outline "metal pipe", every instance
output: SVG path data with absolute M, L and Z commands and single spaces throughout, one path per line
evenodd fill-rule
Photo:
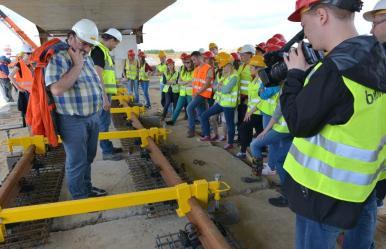
M 20 160 L 16 163 L 15 167 L 11 170 L 9 174 L 0 188 L 0 207 L 2 208 L 9 207 L 16 197 L 19 192 L 21 187 L 19 183 L 22 178 L 31 170 L 32 166 L 32 162 L 34 158 L 36 146 L 32 145 L 23 153 L 23 155 Z
M 199 204 L 195 198 L 191 198 L 189 201 L 191 207 L 191 211 L 187 215 L 189 221 L 195 225 L 198 229 L 200 235 L 199 238 L 203 246 L 207 249 L 231 249 L 231 247 L 212 221 L 208 215 Z M 161 169 L 160 173 L 168 186 L 174 186 L 183 182 L 181 178 L 180 178 L 156 144 L 151 138 L 148 138 L 148 144 L 147 149 L 149 150 L 152 161 Z M 142 129 L 144 128 L 140 122 L 137 118 L 135 114 L 131 114 L 130 118 L 132 122 L 132 126 L 137 129 Z

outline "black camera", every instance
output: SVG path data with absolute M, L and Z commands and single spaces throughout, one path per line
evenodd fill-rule
M 258 72 L 259 76 L 263 83 L 265 87 L 277 86 L 285 79 L 287 75 L 288 69 L 284 61 L 284 56 L 287 56 L 288 51 L 291 49 L 292 45 L 303 40 L 304 38 L 304 32 L 303 30 L 296 34 L 282 49 L 273 52 L 269 52 L 264 55 L 264 60 L 267 66 L 265 69 Z M 313 49 L 311 44 L 303 42 L 301 46 L 303 53 L 308 64 L 312 65 L 318 62 L 323 59 L 324 55 L 323 51 L 318 51 Z

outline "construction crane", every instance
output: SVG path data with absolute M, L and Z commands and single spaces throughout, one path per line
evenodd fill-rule
M 24 42 L 31 46 L 34 50 L 35 49 L 38 47 L 25 33 L 14 21 L 1 10 L 0 11 L 0 20 L 11 30 Z

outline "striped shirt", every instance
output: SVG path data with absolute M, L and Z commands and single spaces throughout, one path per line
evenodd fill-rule
M 69 115 L 88 116 L 97 112 L 102 108 L 102 90 L 100 84 L 100 80 L 94 67 L 94 64 L 90 56 L 85 56 L 84 64 L 80 74 L 73 86 L 60 96 L 53 96 L 56 106 L 56 111 L 60 114 Z M 59 53 L 53 56 L 45 70 L 45 81 L 47 87 L 56 82 L 66 73 L 72 68 L 72 61 L 67 51 L 60 51 Z

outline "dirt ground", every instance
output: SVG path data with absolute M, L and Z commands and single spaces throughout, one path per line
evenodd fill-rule
M 229 226 L 230 231 L 245 249 L 286 249 L 294 248 L 294 214 L 287 208 L 276 208 L 269 205 L 268 198 L 278 196 L 277 190 L 270 183 L 278 181 L 276 177 L 264 179 L 260 182 L 252 184 L 245 184 L 240 181 L 240 177 L 249 175 L 250 171 L 249 166 L 236 158 L 230 153 L 222 149 L 223 143 L 201 143 L 198 138 L 186 139 L 187 121 L 179 120 L 175 126 L 166 127 L 172 131 L 168 138 L 168 143 L 178 145 L 178 152 L 172 156 L 176 162 L 183 164 L 189 176 L 193 179 L 202 179 L 213 180 L 215 174 L 221 174 L 222 180 L 228 183 L 232 188 L 229 194 L 223 199 L 221 203 L 231 203 L 237 207 L 240 218 L 239 223 Z M 49 243 L 39 248 L 113 248 L 146 249 L 155 248 L 155 236 L 176 232 L 184 227 L 188 220 L 172 215 L 148 220 L 140 207 L 122 209 L 55 219 Z M 134 191 L 133 183 L 128 173 L 128 168 L 125 161 L 114 162 L 102 161 L 99 150 L 93 166 L 92 178 L 95 185 L 105 189 L 111 194 L 130 192 Z M 159 102 L 160 95 L 157 81 L 153 81 L 150 91 L 152 100 L 152 109 L 145 115 L 153 117 L 157 114 L 160 107 Z M 18 123 L 18 114 L 13 107 L 0 114 L 0 126 L 11 121 L 5 121 L 5 117 L 15 123 Z M 377 248 L 386 249 L 386 234 L 377 231 Z M 2 146 L 0 157 L 0 175 L 4 176 L 7 172 L 4 161 L 6 147 Z M 26 129 L 17 129 L 10 132 L 11 136 L 16 135 L 27 134 Z M 65 184 L 62 189 L 61 200 L 70 199 Z M 202 160 L 204 165 L 196 165 L 193 160 Z M 0 132 L 0 140 L 6 138 L 6 132 Z M 119 141 L 113 141 L 119 147 Z M 381 212 L 386 212 L 384 208 Z

